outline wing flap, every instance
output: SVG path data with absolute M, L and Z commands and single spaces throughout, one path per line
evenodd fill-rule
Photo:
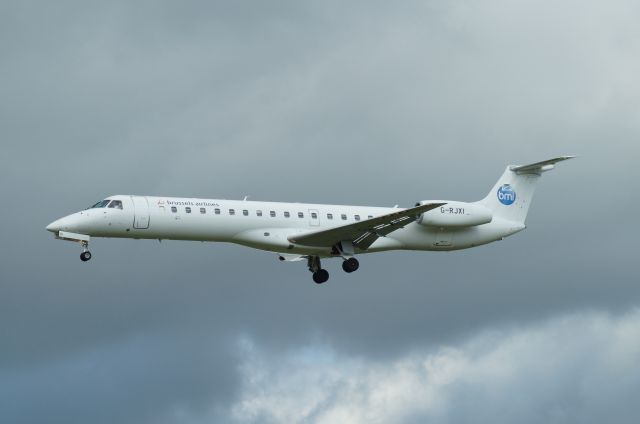
M 423 213 L 441 206 L 446 203 L 430 203 L 406 209 L 402 209 L 380 216 L 350 224 L 319 231 L 293 235 L 288 237 L 288 240 L 293 243 L 309 246 L 326 247 L 331 247 L 342 241 L 352 241 L 355 247 L 365 250 L 373 244 L 377 238 L 386 236 L 386 235 L 413 222 Z

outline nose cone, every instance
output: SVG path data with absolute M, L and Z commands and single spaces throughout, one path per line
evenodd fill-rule
M 49 224 L 46 228 L 46 230 L 53 232 L 57 234 L 60 231 L 73 231 L 77 230 L 78 225 L 80 221 L 78 218 L 78 214 L 71 214 L 73 215 L 66 216 L 55 221 Z
M 52 232 L 56 233 L 61 230 L 61 220 L 57 220 L 53 222 L 46 226 L 46 230 Z

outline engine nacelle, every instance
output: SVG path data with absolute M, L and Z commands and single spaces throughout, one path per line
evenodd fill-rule
M 437 227 L 465 227 L 481 225 L 492 222 L 492 211 L 480 204 L 455 201 L 437 201 L 439 203 L 444 202 L 447 204 L 422 214 L 416 222 L 422 225 Z M 421 201 L 415 206 L 427 203 L 434 203 L 435 201 Z

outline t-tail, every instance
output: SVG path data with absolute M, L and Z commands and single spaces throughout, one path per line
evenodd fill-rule
M 482 200 L 478 202 L 491 210 L 494 217 L 520 224 L 524 226 L 525 221 L 534 193 L 536 184 L 542 173 L 554 169 L 556 163 L 573 158 L 576 156 L 563 156 L 527 165 L 509 165 L 488 195 Z

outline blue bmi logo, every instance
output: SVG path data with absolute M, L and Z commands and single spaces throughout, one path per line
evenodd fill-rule
M 498 199 L 502 204 L 506 205 L 510 205 L 514 203 L 516 199 L 516 193 L 513 189 L 509 184 L 505 184 L 498 188 L 497 195 Z

